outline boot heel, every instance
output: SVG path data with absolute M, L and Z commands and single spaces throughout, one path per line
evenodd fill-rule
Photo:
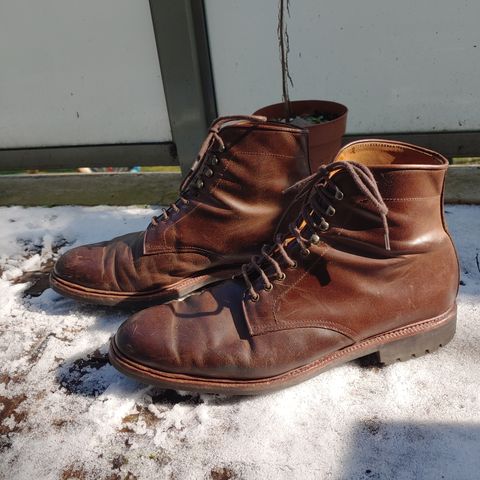
M 456 328 L 456 311 L 449 321 L 434 329 L 409 337 L 391 342 L 380 347 L 377 353 L 379 362 L 383 364 L 388 365 L 398 361 L 405 361 L 414 358 L 419 357 L 432 352 L 447 344 L 453 338 Z

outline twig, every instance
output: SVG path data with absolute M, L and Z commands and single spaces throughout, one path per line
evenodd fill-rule
M 282 97 L 284 104 L 284 111 L 285 119 L 288 121 L 291 117 L 288 87 L 289 82 L 293 88 L 293 82 L 289 72 L 288 59 L 288 55 L 290 50 L 289 43 L 289 37 L 287 27 L 285 20 L 286 15 L 290 16 L 290 0 L 279 0 L 277 35 L 279 43 L 282 74 Z

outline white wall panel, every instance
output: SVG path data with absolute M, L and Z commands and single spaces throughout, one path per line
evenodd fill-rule
M 172 139 L 170 131 L 148 0 L 0 0 L 0 148 L 39 146 L 164 141 Z
M 294 83 L 291 99 L 330 99 L 344 103 L 350 108 L 349 133 L 480 130 L 480 2 L 476 0 L 362 0 L 291 0 L 291 17 L 288 21 L 291 47 L 290 68 Z M 219 113 L 249 113 L 261 106 L 281 100 L 280 68 L 276 34 L 277 0 L 206 0 L 208 25 Z

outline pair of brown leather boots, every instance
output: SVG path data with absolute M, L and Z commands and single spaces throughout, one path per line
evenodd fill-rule
M 294 385 L 338 364 L 374 353 L 385 364 L 429 353 L 448 342 L 454 336 L 456 321 L 456 297 L 459 281 L 457 256 L 443 216 L 443 189 L 448 160 L 433 151 L 407 144 L 377 140 L 360 140 L 344 147 L 332 162 L 313 172 L 308 157 L 308 135 L 305 130 L 255 117 L 220 117 L 213 125 L 190 174 L 182 184 L 180 197 L 142 232 L 128 234 L 103 243 L 73 248 L 59 259 L 50 280 L 54 290 L 78 300 L 105 305 L 126 305 L 151 302 L 157 303 L 126 320 L 111 341 L 110 360 L 115 367 L 134 378 L 166 388 L 233 394 L 255 394 Z M 213 283 L 201 293 L 176 300 Z

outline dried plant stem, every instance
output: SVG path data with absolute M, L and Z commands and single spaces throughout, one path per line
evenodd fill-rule
M 284 112 L 285 118 L 287 121 L 291 118 L 289 92 L 288 93 L 289 84 L 293 87 L 293 82 L 289 72 L 288 59 L 288 55 L 290 50 L 289 45 L 289 39 L 287 27 L 285 19 L 286 15 L 290 15 L 289 6 L 290 0 L 279 0 L 278 18 L 277 35 L 279 43 L 282 74 L 282 97 L 284 104 Z

